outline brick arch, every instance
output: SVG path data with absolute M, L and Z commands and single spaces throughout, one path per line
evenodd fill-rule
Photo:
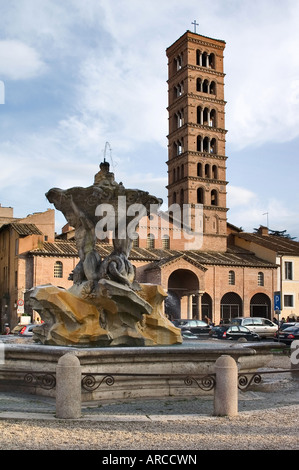
M 267 295 L 263 293 L 257 293 L 251 298 L 250 303 L 250 316 L 256 317 L 260 317 L 271 318 L 271 300 L 268 295 Z
M 171 274 L 168 279 L 168 289 L 183 289 L 187 291 L 194 291 L 199 290 L 199 286 L 200 284 L 197 276 L 192 270 L 188 269 L 175 269 Z
M 242 316 L 243 314 L 243 302 L 239 294 L 238 294 L 234 292 L 226 292 L 228 293 L 224 294 L 221 300 L 221 319 L 225 322 L 227 322 L 231 320 L 231 319 L 235 317 Z
M 165 303 L 165 312 L 170 319 L 183 318 L 198 318 L 199 316 L 200 305 L 199 304 L 200 300 L 199 295 L 200 290 L 203 289 L 204 283 L 204 273 L 205 271 L 183 259 L 178 259 L 173 265 L 164 267 L 164 281 L 167 288 L 168 297 Z

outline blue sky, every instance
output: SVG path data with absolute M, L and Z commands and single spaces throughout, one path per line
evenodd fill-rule
M 167 135 L 168 131 L 167 100 L 167 61 L 165 50 L 188 29 L 193 30 L 192 22 L 196 19 L 199 24 L 198 33 L 226 41 L 225 58 L 225 84 L 227 144 L 228 221 L 249 231 L 268 222 L 271 229 L 285 230 L 299 240 L 298 197 L 299 137 L 299 0 L 183 0 L 58 0 L 0 0 L 0 79 L 5 88 L 5 103 L 0 105 L 0 203 L 4 206 L 13 206 L 16 218 L 51 207 L 44 195 L 52 187 L 88 186 L 93 183 L 93 178 L 104 155 L 105 142 L 109 142 L 111 149 L 107 154 L 117 179 L 127 187 L 144 189 L 167 202 Z M 65 221 L 57 212 L 57 231 Z

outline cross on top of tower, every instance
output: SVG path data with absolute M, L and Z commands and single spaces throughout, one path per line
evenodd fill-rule
M 196 21 L 195 19 L 191 24 L 195 25 L 194 26 L 194 33 L 196 33 L 196 26 L 200 26 L 199 25 Z

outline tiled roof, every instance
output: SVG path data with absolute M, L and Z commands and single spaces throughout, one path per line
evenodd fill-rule
M 255 243 L 263 247 L 282 255 L 299 255 L 299 242 L 293 240 L 285 237 L 272 235 L 263 235 L 259 234 L 242 232 L 237 234 L 237 237 L 244 239 L 250 242 Z
M 42 233 L 37 227 L 35 224 L 12 223 L 11 223 L 10 225 L 18 234 L 22 236 L 26 236 L 34 234 L 38 235 L 42 235 Z
M 0 231 L 3 227 L 3 229 L 6 227 L 11 227 L 21 236 L 26 236 L 34 234 L 38 235 L 42 235 L 42 233 L 37 227 L 35 224 L 31 224 L 21 223 L 17 222 L 17 219 L 14 219 L 14 222 L 12 219 L 11 221 L 0 224 Z
M 207 265 L 236 266 L 270 268 L 274 268 L 276 265 L 258 258 L 251 252 L 237 247 L 231 247 L 225 252 L 182 251 L 165 249 L 156 249 L 132 248 L 129 258 L 132 262 L 135 261 L 152 262 L 151 268 L 161 267 L 178 259 L 183 258 L 187 261 L 197 266 L 201 269 L 206 269 Z M 65 256 L 78 257 L 78 253 L 76 243 L 72 241 L 55 241 L 54 243 L 44 242 L 41 247 L 31 250 L 31 254 L 35 255 L 52 256 Z M 102 258 L 109 255 L 113 249 L 112 245 L 104 243 L 97 243 L 97 250 Z
M 54 256 L 78 256 L 78 251 L 75 242 L 63 241 L 57 241 L 55 242 L 43 242 L 43 244 L 37 248 L 30 251 L 33 255 Z
M 165 250 L 163 257 L 163 250 L 159 250 L 160 258 L 152 267 L 164 265 L 176 258 L 183 257 L 192 264 L 196 265 L 203 269 L 209 265 L 234 266 L 270 268 L 275 268 L 277 265 L 261 259 L 255 256 L 252 252 L 234 247 L 229 247 L 226 252 L 215 252 L 193 251 L 180 251 Z M 153 250 L 154 253 L 157 250 Z

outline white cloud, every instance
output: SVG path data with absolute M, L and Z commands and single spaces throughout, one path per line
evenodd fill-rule
M 19 80 L 33 78 L 42 74 L 45 70 L 45 65 L 36 50 L 29 46 L 17 40 L 2 40 L 0 43 L 0 76 L 6 79 Z
M 297 26 L 299 21 L 299 3 L 291 0 L 283 3 L 264 1 L 253 3 L 255 21 L 251 21 L 252 15 L 249 15 L 251 23 L 246 22 L 244 18 L 227 34 L 226 69 L 227 73 L 226 82 L 227 116 L 228 140 L 239 149 L 244 148 L 249 145 L 260 145 L 266 142 L 287 142 L 299 136 L 299 89 L 298 85 L 299 69 L 298 47 L 299 37 L 299 31 Z M 239 13 L 243 14 L 245 9 L 241 8 Z M 271 3 L 272 9 L 268 10 Z
M 230 209 L 228 213 L 228 221 L 240 227 L 245 231 L 251 231 L 261 225 L 267 226 L 272 230 L 285 230 L 293 236 L 299 236 L 296 210 L 289 207 L 286 202 L 270 195 L 266 198 L 261 198 L 259 194 L 255 194 L 253 191 L 240 187 L 230 186 L 228 189 L 228 206 Z
M 238 207 L 246 205 L 251 204 L 256 200 L 256 194 L 250 190 L 244 188 L 231 185 L 229 185 L 228 188 L 227 192 L 228 192 L 227 196 L 228 204 L 229 207 Z

